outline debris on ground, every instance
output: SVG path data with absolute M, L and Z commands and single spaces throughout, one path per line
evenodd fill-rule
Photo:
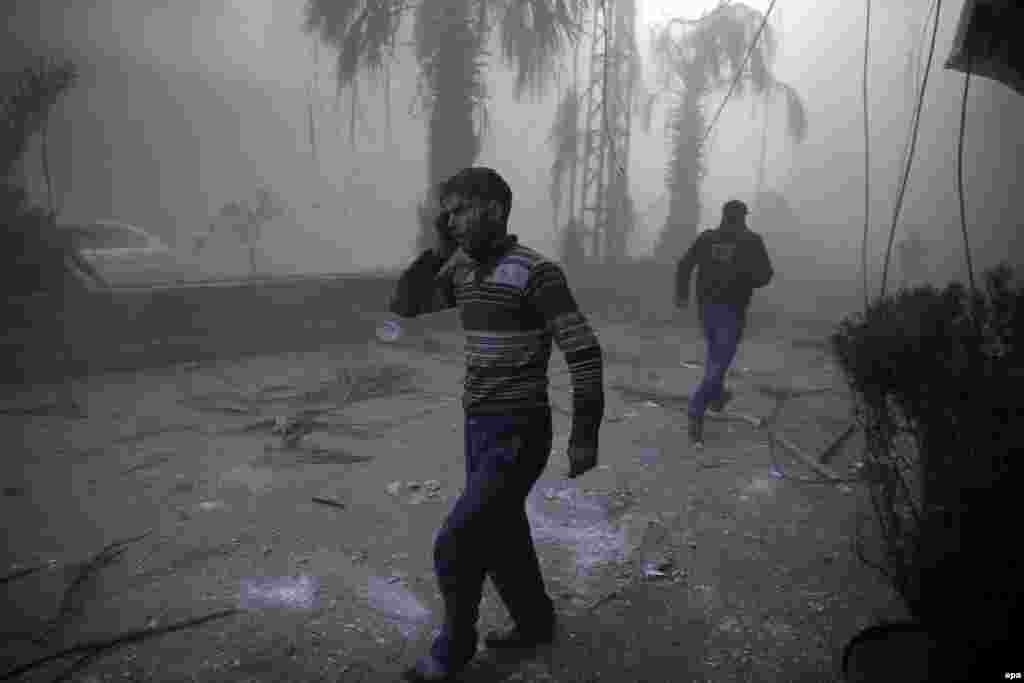
M 400 481 L 394 481 L 387 485 L 386 489 L 390 496 L 397 496 L 404 490 L 411 491 L 413 495 L 409 499 L 409 504 L 420 504 L 429 501 L 437 501 L 441 500 L 441 481 L 432 479 L 421 482 L 415 481 L 404 482 Z
M 342 509 L 346 508 L 346 504 L 343 502 L 336 499 L 316 496 L 312 497 L 312 501 L 320 504 L 337 508 Z
M 314 427 L 312 419 L 308 416 L 302 415 L 288 417 L 282 416 L 275 417 L 274 422 L 274 426 L 271 433 L 281 437 L 283 447 L 295 447 L 304 437 L 312 432 Z

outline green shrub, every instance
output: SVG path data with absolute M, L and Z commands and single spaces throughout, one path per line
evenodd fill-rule
M 830 341 L 857 402 L 857 413 L 867 436 L 864 463 L 873 475 L 870 494 L 881 535 L 882 557 L 878 565 L 915 616 L 944 629 L 972 617 L 970 638 L 982 643 L 1003 637 L 1022 592 L 1019 586 L 1020 550 L 1007 524 L 1019 514 L 1015 504 L 1021 469 L 1015 457 L 1024 423 L 1024 395 L 1019 391 L 1024 361 L 1024 289 L 1013 285 L 1013 271 L 1004 264 L 986 273 L 984 292 L 969 293 L 959 282 L 940 290 L 926 285 L 877 300 L 863 313 L 844 320 Z

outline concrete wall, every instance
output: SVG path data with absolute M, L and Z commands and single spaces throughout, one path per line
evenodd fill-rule
M 0 379 L 6 383 L 56 380 L 64 376 L 115 370 L 128 370 L 180 362 L 253 353 L 268 353 L 315 348 L 320 344 L 367 339 L 374 331 L 376 314 L 384 311 L 394 280 L 361 276 L 301 278 L 230 285 L 204 285 L 146 290 L 116 290 L 92 292 L 64 297 L 47 293 L 7 301 L 7 332 L 0 341 Z
M 5 333 L 0 339 L 0 383 L 47 381 L 105 371 L 128 370 L 246 354 L 309 350 L 324 344 L 361 342 L 371 338 L 384 313 L 395 282 L 395 274 L 280 278 L 246 283 L 194 285 L 161 289 L 118 289 L 61 296 L 48 293 L 6 300 Z M 694 316 L 679 317 L 672 306 L 674 267 L 648 264 L 631 264 L 617 267 L 585 267 L 569 274 L 569 281 L 581 308 L 588 313 L 620 321 L 693 323 Z M 751 332 L 777 325 L 777 318 L 818 318 L 825 314 L 837 321 L 843 307 L 821 297 L 803 310 L 779 297 L 771 285 L 755 295 L 748 328 Z M 406 323 L 411 331 L 427 329 L 458 329 L 457 313 L 450 312 Z

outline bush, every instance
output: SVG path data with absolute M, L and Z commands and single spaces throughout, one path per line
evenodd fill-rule
M 1013 271 L 1005 264 L 985 274 L 985 292 L 969 293 L 959 282 L 940 290 L 926 285 L 875 301 L 865 313 L 844 320 L 830 341 L 857 402 L 857 413 L 866 434 L 865 466 L 872 473 L 871 498 L 881 534 L 882 558 L 878 565 L 914 616 L 940 630 L 968 627 L 958 642 L 975 641 L 978 647 L 1005 639 L 1020 597 L 1018 543 L 997 533 L 1017 513 L 1014 499 L 1021 470 L 1014 457 L 1024 423 L 1024 397 L 1018 389 L 1024 366 L 1024 289 L 1012 287 Z

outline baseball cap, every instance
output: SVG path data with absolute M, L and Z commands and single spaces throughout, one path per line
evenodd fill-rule
M 723 206 L 723 214 L 736 214 L 747 215 L 749 211 L 746 204 L 742 201 L 733 199 L 726 202 Z

